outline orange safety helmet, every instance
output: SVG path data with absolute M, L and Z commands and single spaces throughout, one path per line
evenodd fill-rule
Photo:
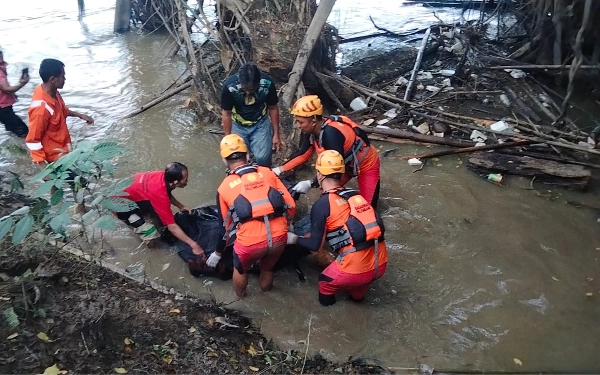
M 333 150 L 326 150 L 318 155 L 315 166 L 316 170 L 325 176 L 337 173 L 345 173 L 345 165 L 343 156 L 337 151 Z
M 220 144 L 220 151 L 221 157 L 226 158 L 233 154 L 238 152 L 247 153 L 248 149 L 242 137 L 236 134 L 230 134 L 225 136 L 222 140 Z
M 323 107 L 321 101 L 317 95 L 309 95 L 301 98 L 296 101 L 290 110 L 291 114 L 296 116 L 303 117 L 311 117 L 315 115 L 323 115 Z

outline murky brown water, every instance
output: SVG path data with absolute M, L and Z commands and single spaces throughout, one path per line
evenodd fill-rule
M 594 212 L 565 204 L 566 198 L 592 202 L 598 201 L 598 193 L 578 194 L 538 186 L 539 193 L 550 191 L 559 198 L 552 202 L 527 189 L 529 181 L 509 178 L 505 188 L 483 181 L 466 170 L 458 157 L 448 156 L 416 173 L 393 154 L 383 159 L 382 198 L 391 261 L 384 279 L 374 285 L 364 304 L 358 305 L 342 299 L 332 308 L 321 308 L 316 299 L 317 270 L 306 264 L 307 283 L 299 283 L 294 272 L 279 272 L 273 292 L 261 293 L 253 277 L 247 299 L 229 305 L 249 315 L 268 337 L 272 337 L 281 347 L 302 350 L 310 328 L 310 353 L 319 352 L 331 359 L 345 359 L 350 355 L 380 358 L 387 366 L 412 367 L 424 362 L 442 370 L 476 370 L 600 372 L 600 278 L 599 265 L 600 229 Z M 76 1 L 50 3 L 40 0 L 30 0 L 27 7 L 4 4 L 1 15 L 0 42 L 10 63 L 9 78 L 15 83 L 24 63 L 35 73 L 42 58 L 57 57 L 66 63 L 67 80 L 63 95 L 70 108 L 93 115 L 97 122 L 92 128 L 73 120 L 71 133 L 78 138 L 122 140 L 132 151 L 118 170 L 121 177 L 137 171 L 159 169 L 172 159 L 186 163 L 190 169 L 190 185 L 174 194 L 189 206 L 211 203 L 224 172 L 217 150 L 219 138 L 194 125 L 194 117 L 180 106 L 186 96 L 181 95 L 134 118 L 119 122 L 115 120 L 155 97 L 178 77 L 186 65 L 182 58 L 166 59 L 166 36 L 158 34 L 147 35 L 134 31 L 126 35 L 112 34 L 113 9 L 102 0 L 86 0 L 87 16 L 78 22 Z M 137 249 L 138 243 L 124 226 L 108 240 L 117 251 L 111 261 L 183 292 L 205 297 L 213 294 L 217 300 L 226 303 L 235 300 L 229 281 L 192 279 L 178 256 L 167 249 Z M 349 34 L 370 29 L 369 14 L 381 26 L 403 31 L 434 22 L 432 13 L 420 7 L 401 7 L 397 1 L 374 3 L 356 0 L 350 9 L 340 1 L 330 19 Z M 26 173 L 30 166 L 28 157 L 20 158 L 3 153 L 0 162 L 2 168 Z M 21 99 L 15 109 L 25 118 L 28 99 L 40 78 L 32 73 L 32 83 L 19 92 Z M 363 43 L 345 48 L 341 61 L 369 52 Z M 402 145 L 397 154 L 422 153 L 421 146 Z M 0 130 L 0 145 L 17 141 Z M 389 48 L 382 40 L 374 40 L 372 49 Z M 440 16 L 455 20 L 454 14 L 435 9 Z M 300 201 L 306 205 L 317 197 L 317 191 Z M 524 366 L 517 366 L 512 358 L 519 358 Z M 397 147 L 382 143 L 383 149 Z

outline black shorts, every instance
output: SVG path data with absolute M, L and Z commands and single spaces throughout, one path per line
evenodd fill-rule
M 4 124 L 6 130 L 12 132 L 17 136 L 23 138 L 27 136 L 28 132 L 28 128 L 21 118 L 14 113 L 12 106 L 7 106 L 9 107 L 0 108 L 0 122 Z

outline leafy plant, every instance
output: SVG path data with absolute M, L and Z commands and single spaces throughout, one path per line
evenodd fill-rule
M 29 205 L 25 206 L 0 219 L 0 243 L 11 233 L 13 245 L 17 245 L 33 232 L 43 229 L 54 238 L 68 238 L 73 225 L 77 225 L 82 229 L 81 233 L 90 245 L 94 243 L 95 230 L 114 230 L 117 225 L 116 218 L 109 212 L 126 212 L 137 208 L 137 203 L 125 198 L 128 194 L 123 191 L 131 184 L 132 178 L 121 179 L 101 188 L 103 177 L 113 176 L 115 164 L 113 159 L 125 153 L 126 149 L 115 142 L 104 142 L 94 145 L 88 139 L 77 143 L 71 151 L 56 161 L 47 165 L 41 171 L 31 178 L 31 182 L 42 182 L 32 196 L 36 199 Z M 82 214 L 74 214 L 69 210 L 74 207 L 85 207 L 86 212 Z M 17 174 L 13 174 L 14 187 L 23 186 Z
M 19 326 L 20 322 L 18 317 L 16 313 L 15 312 L 13 307 L 11 307 L 3 311 L 3 315 L 7 324 L 11 327 L 14 328 L 18 326 Z

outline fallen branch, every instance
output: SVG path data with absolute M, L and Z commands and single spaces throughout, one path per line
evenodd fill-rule
M 570 159 L 566 159 L 550 155 L 542 154 L 534 152 L 522 151 L 517 151 L 506 149 L 498 150 L 499 153 L 503 153 L 511 155 L 520 156 L 526 156 L 541 159 L 553 161 L 565 164 L 569 164 L 585 166 L 591 168 L 600 170 L 600 165 L 592 163 L 579 161 Z
M 508 142 L 497 144 L 456 149 L 448 150 L 425 154 L 403 156 L 402 159 L 406 160 L 414 158 L 422 159 L 426 159 L 448 155 L 480 151 L 495 150 L 529 145 L 533 143 L 533 141 L 524 141 L 520 142 Z
M 543 143 L 573 150 L 585 152 L 597 155 L 600 155 L 600 151 L 598 151 L 566 142 L 553 141 L 519 134 L 513 134 L 513 136 L 527 140 L 530 140 L 539 143 Z M 483 132 L 495 134 L 503 136 L 508 136 L 511 135 L 503 132 L 495 131 L 485 127 L 474 125 L 460 123 L 443 118 L 434 116 L 419 112 L 411 111 L 415 115 L 434 120 L 441 121 L 456 127 L 482 131 Z
M 548 69 L 557 70 L 566 70 L 571 69 L 572 65 L 508 65 L 504 66 L 496 66 L 488 67 L 488 69 L 496 70 L 507 69 L 534 70 Z M 600 65 L 581 65 L 578 69 L 585 70 L 600 70 Z
M 402 139 L 406 139 L 418 142 L 425 143 L 443 145 L 457 147 L 471 147 L 475 145 L 475 142 L 462 140 L 456 140 L 452 139 L 420 134 L 398 129 L 375 128 L 371 128 L 364 126 L 360 126 L 365 132 L 393 137 Z
M 424 51 L 431 32 L 431 28 L 428 28 L 424 36 L 423 35 L 422 43 L 420 47 L 418 52 L 413 70 L 404 95 L 404 100 L 410 99 L 413 87 L 416 80 L 417 73 L 419 69 L 423 56 Z
M 118 119 L 121 120 L 133 117 L 160 103 L 181 92 L 193 85 L 193 81 L 189 80 L 191 81 L 186 82 L 172 90 L 157 98 L 142 106 L 138 109 L 125 116 Z
M 337 97 L 323 77 L 324 75 L 319 72 L 311 65 L 309 68 L 310 70 L 315 76 L 321 85 L 328 95 L 336 104 L 336 105 L 342 114 L 346 115 L 347 111 L 343 104 L 341 103 Z
M 375 92 L 364 87 L 345 77 L 341 77 L 331 72 L 326 71 L 327 75 L 366 95 L 391 107 L 403 110 L 405 111 L 406 107 L 383 98 L 388 98 L 397 102 L 412 106 L 418 106 L 419 104 L 398 98 L 382 92 Z M 437 121 L 441 121 L 459 128 L 465 128 L 505 136 L 509 135 L 506 133 L 494 131 L 486 127 L 455 122 L 444 118 L 430 115 L 409 109 L 412 114 Z M 546 144 L 584 152 L 600 155 L 600 152 L 563 141 L 562 142 L 546 140 L 519 134 L 518 137 L 524 139 Z M 477 122 L 483 120 L 476 118 L 449 113 L 433 108 L 427 108 L 427 111 L 440 114 L 447 117 Z M 507 120 L 507 122 L 515 123 L 515 120 Z
M 528 106 L 527 106 L 513 90 L 507 86 L 504 89 L 513 102 L 517 104 L 517 106 L 521 109 L 523 113 L 526 117 L 531 118 L 537 122 L 541 122 L 541 118 Z
M 372 140 L 386 142 L 396 144 L 421 144 L 426 143 L 428 142 L 412 141 L 414 140 L 396 138 L 388 136 L 385 136 L 373 133 L 369 133 L 369 140 L 374 141 Z

